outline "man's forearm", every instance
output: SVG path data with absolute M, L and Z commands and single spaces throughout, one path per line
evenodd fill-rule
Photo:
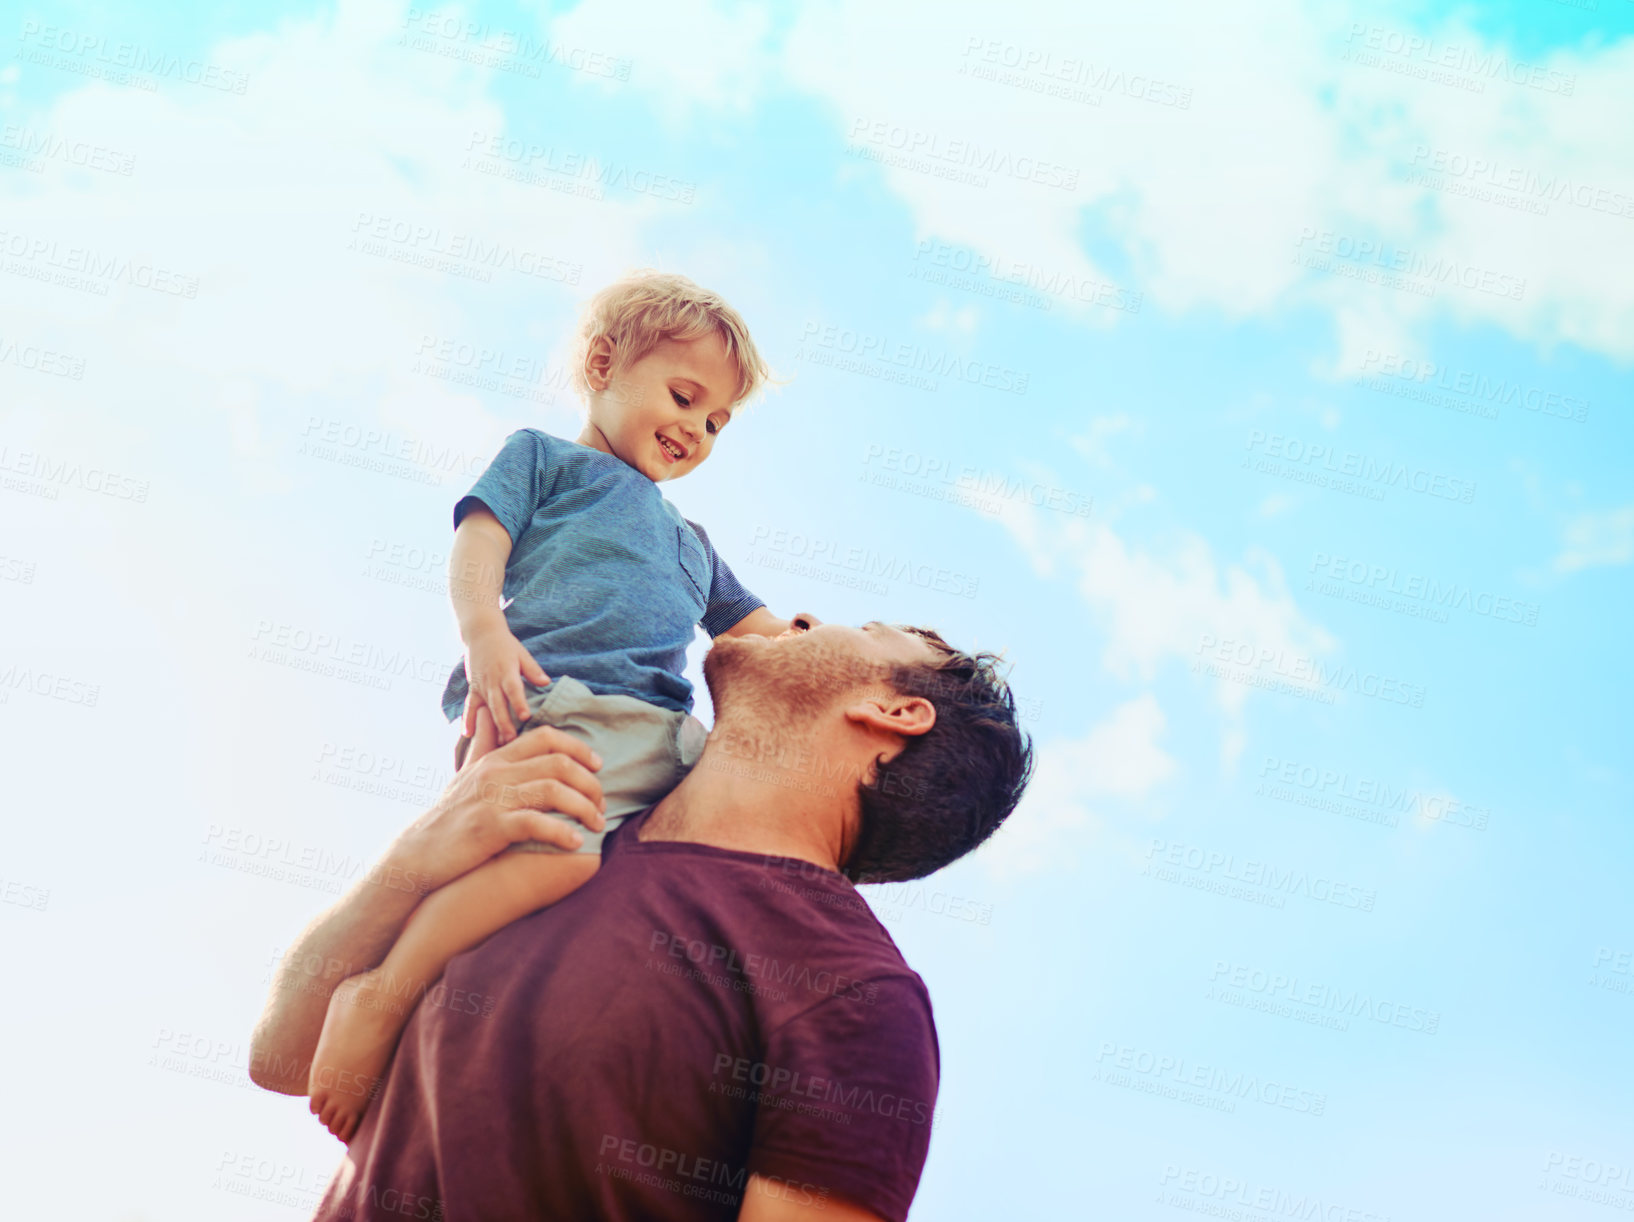
M 285 1094 L 306 1095 L 311 1061 L 333 990 L 342 980 L 380 964 L 422 896 L 423 886 L 413 873 L 391 864 L 389 856 L 300 934 L 278 964 L 264 1009 L 251 1040 L 250 1077 L 259 1086 Z
M 250 1076 L 260 1086 L 287 1094 L 305 1094 L 313 1055 L 334 988 L 345 978 L 380 965 L 421 898 L 521 840 L 542 840 L 571 851 L 570 831 L 564 822 L 542 812 L 552 810 L 569 815 L 593 830 L 602 830 L 603 794 L 592 773 L 602 762 L 583 740 L 553 726 L 543 726 L 496 750 L 497 733 L 490 710 L 482 708 L 465 763 L 433 807 L 402 832 L 368 875 L 302 931 L 281 961 L 251 1043 Z

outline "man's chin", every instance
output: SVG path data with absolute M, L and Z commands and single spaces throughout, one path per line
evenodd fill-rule
M 718 722 L 729 706 L 738 712 L 750 710 L 770 722 L 787 723 L 816 716 L 842 695 L 831 657 L 825 661 L 822 650 L 807 633 L 772 636 L 747 635 L 720 638 L 703 659 L 703 670 Z
M 755 645 L 746 642 L 765 643 L 769 638 L 746 636 L 739 637 L 723 636 L 717 639 L 703 658 L 702 668 L 706 684 L 710 692 L 712 702 L 719 708 L 722 684 L 729 681 L 726 677 L 738 669 L 746 653 L 754 653 Z
M 723 636 L 717 639 L 703 658 L 702 668 L 705 681 L 718 717 L 729 690 L 738 690 L 739 697 L 769 685 L 776 686 L 779 670 L 773 659 L 787 654 L 786 649 L 780 654 L 779 647 L 788 643 L 781 638 L 756 634 L 745 634 L 738 636 Z M 747 684 L 742 681 L 749 676 Z

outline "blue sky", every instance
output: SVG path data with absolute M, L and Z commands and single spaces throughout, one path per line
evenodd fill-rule
M 1627 130 L 1634 51 L 1627 6 L 1145 6 L 1138 12 L 1027 5 L 614 6 L 204 6 L 138 15 L 70 5 L 16 8 L 0 90 L 0 609 L 0 720 L 16 762 L 0 867 L 18 1095 L 0 1134 L 19 1159 L 15 1212 L 126 1220 L 305 1216 L 340 1150 L 298 1105 L 248 1087 L 241 1071 L 271 956 L 439 789 L 448 747 L 436 700 L 459 645 L 439 585 L 452 503 L 512 428 L 578 429 L 562 366 L 582 298 L 630 267 L 661 266 L 719 289 L 740 308 L 784 384 L 739 419 L 703 470 L 665 490 L 774 610 L 931 624 L 957 643 L 1004 650 L 1040 756 L 1037 780 L 1009 826 L 973 857 L 921 885 L 868 893 L 935 1001 L 945 1076 L 915 1217 L 1306 1217 L 1591 1219 L 1634 1202 L 1626 1029 L 1634 1013 L 1624 636 L 1634 532 L 1628 399 L 1634 344 L 1634 139 Z

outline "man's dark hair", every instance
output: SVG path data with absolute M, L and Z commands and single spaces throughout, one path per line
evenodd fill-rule
M 965 654 L 954 649 L 932 630 L 904 627 L 931 644 L 942 656 L 934 663 L 892 667 L 887 681 L 898 694 L 924 696 L 936 707 L 935 725 L 924 734 L 910 737 L 895 759 L 877 764 L 872 783 L 859 784 L 861 818 L 859 839 L 842 869 L 856 883 L 905 881 L 924 877 L 963 856 L 988 838 L 1015 808 L 1030 777 L 1033 764 L 1031 740 L 1018 726 L 1014 697 L 999 670 L 1001 659 L 992 653 Z

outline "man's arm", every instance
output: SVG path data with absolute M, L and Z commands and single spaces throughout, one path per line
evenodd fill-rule
M 604 799 L 593 772 L 602 762 L 584 742 L 553 727 L 539 727 L 495 751 L 496 733 L 491 715 L 483 709 L 465 764 L 434 807 L 396 838 L 376 866 L 339 901 L 304 929 L 281 961 L 251 1042 L 250 1076 L 257 1085 L 286 1094 L 305 1095 L 311 1061 L 332 992 L 343 979 L 379 964 L 393 943 L 423 895 L 473 869 L 514 842 L 533 838 L 572 850 L 580 838 L 568 825 L 541 812 L 549 809 L 569 815 L 593 830 L 602 830 Z
M 306 1095 L 312 1059 L 333 990 L 343 979 L 376 965 L 384 958 L 421 895 L 413 887 L 382 885 L 384 860 L 341 899 L 305 928 L 277 965 L 271 990 L 251 1040 L 249 1075 L 258 1086 L 285 1094 Z
M 789 1184 L 757 1175 L 750 1175 L 737 1222 L 809 1222 L 820 1219 L 830 1222 L 886 1222 L 880 1215 L 844 1201 L 811 1192 L 808 1187 Z
M 757 1222 L 803 1219 L 817 1207 L 828 1217 L 902 1220 L 908 1214 L 928 1151 L 939 1077 L 939 1057 L 929 999 L 918 977 L 881 957 L 884 974 L 870 980 L 835 971 L 834 981 L 851 980 L 850 986 L 762 1033 L 753 1060 L 778 1067 L 785 1080 L 774 1077 L 760 1089 L 752 1142 L 746 1162 L 757 1191 L 746 1195 L 739 1217 Z M 829 1092 L 822 1107 L 810 1107 L 798 1083 L 843 1083 L 846 1089 Z

